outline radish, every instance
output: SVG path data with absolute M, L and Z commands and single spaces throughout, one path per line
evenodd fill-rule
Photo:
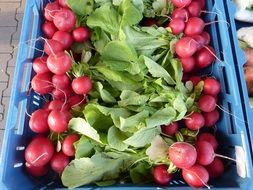
M 37 74 L 50 73 L 50 70 L 48 68 L 46 63 L 47 61 L 48 56 L 41 56 L 43 57 L 38 57 L 35 59 L 34 59 L 32 64 L 33 68 L 33 69 Z
M 187 72 L 185 73 L 190 72 L 194 69 L 195 63 L 195 61 L 193 57 L 188 57 L 186 58 L 180 58 L 181 63 L 183 68 L 183 72 Z
M 187 6 L 193 1 L 191 0 L 171 0 L 172 4 L 178 8 L 182 8 Z
M 210 145 L 212 144 L 206 141 L 197 141 L 196 145 L 194 146 L 196 146 L 197 156 L 197 163 L 205 166 L 211 164 L 212 161 L 214 160 L 215 156 L 214 150 L 212 145 Z
M 91 91 L 92 87 L 92 83 L 91 79 L 87 76 L 83 76 L 81 77 L 75 78 L 72 82 L 72 88 L 75 93 L 80 95 L 84 94 L 88 94 Z
M 44 122 L 47 120 L 49 114 L 49 110 L 41 109 L 39 109 L 33 112 L 29 121 L 29 126 L 32 131 L 36 133 L 45 133 L 49 132 L 49 127 L 47 123 L 48 122 Z
M 52 92 L 52 94 L 54 99 L 62 100 L 66 101 L 67 98 L 71 97 L 71 96 L 73 92 L 74 91 L 70 88 L 72 87 L 68 87 L 63 89 L 57 88 L 55 88 Z
M 42 73 L 44 74 L 36 74 L 33 78 L 31 82 L 31 86 L 35 92 L 41 94 L 45 94 L 49 93 L 53 90 L 53 86 L 51 82 L 51 78 L 50 74 L 46 73 Z
M 208 45 L 210 43 L 211 39 L 210 34 L 208 32 L 204 31 L 200 34 L 205 40 L 205 41 L 204 45 Z
M 49 115 L 47 120 L 49 127 L 51 131 L 57 133 L 61 133 L 67 130 L 68 126 L 68 123 L 71 118 L 71 116 L 69 112 L 68 111 L 52 110 Z
M 59 52 L 62 52 L 64 49 L 63 45 L 59 42 L 55 40 L 51 39 L 47 40 L 48 39 L 45 39 L 44 50 L 47 55 L 55 54 Z
M 198 130 L 204 126 L 205 122 L 204 118 L 202 114 L 197 112 L 193 112 L 190 116 L 187 117 L 189 118 L 184 119 L 184 122 L 187 128 L 191 130 Z
M 73 30 L 75 26 L 76 22 L 76 18 L 74 13 L 70 10 L 65 8 L 63 8 L 54 15 L 54 17 L 53 22 L 58 29 L 58 30 L 67 32 Z
M 38 166 L 34 166 L 30 164 L 27 161 L 25 164 L 26 171 L 31 175 L 35 177 L 40 177 L 46 175 L 49 169 L 48 165 Z
M 60 9 L 60 7 L 57 1 L 54 2 L 50 3 L 49 3 L 45 6 L 44 11 L 44 18 L 49 21 L 53 21 L 54 16 Z
M 50 110 L 48 109 L 50 102 L 45 102 L 42 107 L 42 109 L 46 110 Z
M 177 143 L 173 143 L 169 148 L 169 158 L 174 165 L 179 168 L 188 168 L 194 165 L 196 161 L 197 155 L 197 153 L 195 147 L 188 143 L 184 142 L 175 142 Z
M 196 41 L 198 45 L 197 50 L 198 50 L 202 49 L 206 42 L 206 39 L 201 35 L 195 35 L 191 37 Z
M 185 35 L 190 37 L 192 36 L 201 34 L 203 32 L 205 25 L 205 23 L 201 18 L 197 17 L 193 17 L 189 18 L 186 24 L 185 29 L 184 31 Z
M 59 110 L 68 111 L 70 109 L 69 105 L 64 102 L 60 100 L 53 100 L 49 103 L 48 108 L 48 110 L 53 111 L 51 110 L 56 110 L 61 111 Z
M 221 88 L 220 84 L 216 79 L 212 78 L 206 78 L 204 81 L 203 93 L 206 94 L 214 96 L 218 95 L 220 92 Z
M 53 35 L 52 39 L 57 41 L 61 43 L 63 45 L 64 49 L 66 49 L 70 48 L 71 44 L 72 46 L 73 40 L 71 34 L 70 34 L 67 32 L 62 31 L 58 31 Z
M 208 46 L 207 46 L 205 47 L 204 47 L 195 54 L 196 65 L 200 68 L 204 68 L 209 66 L 211 63 L 215 61 L 215 57 L 214 54 L 215 56 L 214 49 L 212 47 Z
M 185 27 L 185 23 L 182 19 L 176 18 L 175 18 L 173 19 L 169 22 L 168 28 L 169 26 L 170 30 L 171 28 L 172 34 L 177 35 L 183 32 Z
M 210 112 L 204 113 L 203 114 L 203 115 L 205 119 L 205 126 L 210 127 L 214 126 L 219 119 L 220 115 L 218 111 L 217 110 L 217 109 L 214 110 Z
M 54 153 L 54 146 L 51 140 L 47 138 L 39 136 L 32 140 L 25 150 L 25 160 L 30 164 L 34 166 L 39 167 L 46 165 L 50 160 L 52 157 Z
M 216 101 L 214 97 L 209 95 L 203 95 L 199 98 L 198 105 L 199 109 L 204 112 L 210 112 L 215 110 L 216 106 Z
M 62 52 L 57 52 L 59 53 L 49 55 L 48 59 L 47 60 L 47 65 L 50 71 L 55 74 L 60 75 L 64 74 L 69 71 L 72 65 L 72 61 L 71 59 L 65 52 L 61 51 Z
M 59 0 L 59 3 L 61 7 L 65 8 L 69 8 L 67 2 L 67 0 Z
M 80 136 L 76 134 L 68 134 L 70 135 L 66 136 L 62 144 L 62 151 L 65 155 L 70 156 L 74 156 L 75 154 L 75 150 L 74 143 L 80 139 Z
M 214 150 L 216 150 L 218 146 L 218 143 L 216 139 L 212 134 L 208 133 L 203 133 L 199 135 L 198 134 L 198 139 L 196 140 L 201 141 L 205 141 L 209 142 L 212 146 Z
M 176 42 L 175 49 L 176 52 L 179 57 L 184 58 L 190 57 L 197 51 L 198 45 L 197 43 L 193 38 L 189 37 L 184 37 L 180 39 Z
M 61 174 L 66 166 L 68 165 L 70 161 L 68 155 L 67 157 L 64 153 L 60 152 L 56 152 L 58 153 L 55 153 L 50 162 L 50 165 L 53 171 L 55 171 L 57 173 Z
M 177 132 L 179 127 L 177 122 L 172 122 L 174 123 L 169 123 L 171 124 L 161 126 L 162 133 L 166 134 L 167 135 L 174 136 L 176 132 Z
M 89 29 L 86 27 L 79 27 L 77 28 L 72 31 L 72 35 L 75 42 L 81 43 L 87 41 L 90 37 L 91 35 Z
M 201 9 L 204 9 L 205 7 L 206 2 L 205 1 L 207 0 L 192 0 L 198 2 L 200 5 Z
M 189 82 L 190 80 L 193 84 L 193 86 L 195 86 L 202 80 L 200 76 L 192 76 L 190 77 L 189 78 Z
M 218 158 L 216 157 L 211 164 L 207 165 L 206 168 L 208 172 L 210 177 L 212 178 L 216 178 L 221 176 L 224 172 L 224 165 L 222 161 Z
M 57 28 L 55 26 L 52 22 L 45 22 L 43 23 L 41 28 L 43 32 L 45 37 L 48 38 L 52 38 L 55 32 L 57 32 Z
M 53 75 L 52 80 L 52 82 L 55 87 L 55 88 L 59 88 L 62 89 L 66 88 L 70 86 L 70 80 L 67 74 L 64 74 L 60 75 Z
M 189 16 L 192 17 L 199 17 L 201 13 L 201 7 L 200 3 L 196 1 L 192 1 L 188 6 L 187 9 L 189 13 Z
M 75 95 L 71 96 L 68 100 L 68 105 L 71 107 L 79 106 L 83 106 L 86 102 L 86 100 L 85 96 L 81 95 Z
M 189 17 L 189 13 L 186 9 L 182 8 L 178 8 L 176 9 L 172 12 L 171 17 L 173 19 L 180 19 L 184 21 L 187 21 Z
M 192 187 L 196 188 L 200 188 L 204 186 L 210 188 L 207 184 L 207 183 L 209 180 L 209 176 L 208 172 L 203 166 L 196 164 L 189 168 L 187 168 L 182 170 L 182 174 L 183 178 L 186 182 L 186 183 Z
M 157 22 L 155 18 L 144 18 L 142 22 L 143 25 L 146 26 L 152 26 L 156 25 L 156 21 Z
M 152 172 L 154 180 L 158 185 L 163 185 L 161 186 L 167 185 L 168 185 L 168 184 L 172 179 L 172 174 L 170 174 L 167 170 L 167 166 L 165 165 L 158 165 L 154 167 Z

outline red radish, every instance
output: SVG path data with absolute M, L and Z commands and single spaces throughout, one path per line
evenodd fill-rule
M 68 76 L 69 75 L 63 74 L 61 75 L 53 75 L 52 80 L 53 85 L 54 83 L 55 88 L 59 88 L 61 89 L 66 88 L 70 86 L 70 80 Z
M 42 30 L 46 38 L 52 38 L 54 34 L 57 30 L 57 28 L 55 26 L 52 22 L 44 22 L 42 25 Z
M 54 153 L 54 146 L 51 140 L 47 138 L 39 136 L 37 137 L 35 137 L 26 148 L 25 151 L 25 160 L 30 164 L 34 166 L 43 166 L 47 164 L 50 160 L 52 157 Z
M 48 73 L 45 73 L 41 74 L 36 74 L 33 78 L 31 82 L 31 86 L 36 93 L 42 94 L 46 94 L 52 91 L 53 90 L 53 86 L 51 82 L 51 77 Z
M 52 110 L 49 115 L 48 118 L 48 123 L 50 130 L 56 133 L 61 133 L 67 130 L 68 126 L 68 123 L 71 118 L 71 116 L 69 112 L 67 111 Z
M 50 71 L 55 74 L 60 75 L 64 74 L 69 71 L 72 65 L 72 61 L 70 57 L 64 52 L 63 51 L 61 52 L 57 52 L 59 53 L 49 55 L 48 59 L 47 60 L 47 65 Z
M 204 9 L 205 7 L 206 2 L 205 1 L 207 0 L 192 0 L 198 2 L 200 5 L 201 9 Z
M 74 143 L 80 139 L 80 136 L 76 134 L 71 134 L 67 136 L 66 136 L 62 144 L 62 151 L 65 155 L 70 156 L 74 156 L 75 154 L 75 150 Z
M 65 8 L 69 8 L 67 2 L 67 0 L 59 0 L 59 3 L 61 7 Z
M 85 96 L 81 95 L 75 95 L 71 96 L 68 100 L 68 105 L 71 107 L 79 106 L 83 106 L 86 102 L 86 100 Z
M 192 36 L 192 38 L 197 42 L 198 46 L 197 50 L 198 50 L 202 49 L 206 42 L 205 38 L 203 36 L 199 35 Z
M 145 18 L 142 22 L 144 26 L 151 26 L 156 25 L 156 21 L 157 23 L 156 19 L 152 18 Z
M 208 133 L 203 133 L 199 135 L 198 136 L 198 141 L 205 141 L 209 142 L 212 146 L 214 150 L 216 150 L 218 146 L 218 143 L 216 139 L 212 134 Z
M 64 168 L 68 165 L 70 161 L 68 155 L 67 157 L 64 153 L 60 152 L 56 152 L 58 153 L 55 153 L 50 162 L 50 167 L 51 165 L 52 170 L 60 174 L 61 173 L 63 172 Z
M 188 57 L 186 58 L 181 58 L 180 60 L 183 68 L 183 72 L 187 72 L 185 73 L 190 72 L 193 70 L 193 69 L 195 65 L 195 61 L 193 57 Z
M 72 82 L 72 88 L 75 93 L 80 95 L 84 94 L 88 94 L 91 91 L 92 87 L 92 83 L 91 79 L 87 76 L 83 76 L 81 77 L 75 78 Z
M 212 145 L 210 145 L 212 144 L 206 141 L 197 141 L 196 145 L 194 146 L 196 146 L 197 156 L 197 163 L 204 166 L 208 165 L 214 160 L 215 156 L 214 150 Z
M 35 177 L 40 177 L 46 175 L 49 169 L 48 165 L 38 166 L 34 166 L 30 164 L 27 161 L 25 164 L 26 171 L 31 175 Z
M 207 184 L 207 183 L 209 180 L 209 176 L 208 172 L 203 166 L 196 164 L 191 167 L 186 169 L 183 169 L 182 171 L 182 175 L 187 184 L 191 186 L 192 187 L 196 188 L 200 188 L 204 186 L 210 188 Z
M 176 9 L 172 12 L 171 17 L 173 19 L 180 19 L 184 21 L 187 21 L 189 17 L 189 13 L 186 9 L 182 8 L 178 8 Z
M 48 109 L 50 102 L 45 102 L 42 107 L 42 109 L 46 110 L 50 110 Z
M 199 17 L 201 13 L 201 7 L 200 3 L 196 1 L 192 1 L 188 6 L 187 9 L 189 13 L 189 16 L 192 17 Z
M 50 73 L 50 70 L 48 68 L 46 63 L 47 61 L 48 56 L 41 56 L 43 57 L 38 57 L 35 59 L 34 59 L 32 64 L 33 68 L 33 69 L 37 74 Z
M 204 126 L 205 122 L 204 118 L 202 114 L 197 112 L 192 113 L 189 117 L 188 115 L 188 118 L 184 119 L 184 122 L 187 128 L 191 130 L 198 130 Z
M 193 84 L 195 86 L 202 80 L 201 77 L 197 76 L 191 76 L 189 79 Z
M 54 99 L 63 100 L 65 101 L 67 97 L 68 98 L 71 97 L 71 96 L 73 92 L 71 88 L 72 87 L 68 87 L 63 89 L 55 88 L 52 92 L 52 94 Z
M 193 1 L 191 0 L 171 0 L 171 1 L 175 7 L 176 6 L 178 8 L 182 8 L 187 6 Z
M 29 126 L 33 132 L 38 133 L 45 133 L 49 132 L 49 127 L 47 123 L 48 122 L 44 122 L 47 120 L 49 114 L 49 110 L 41 109 L 39 109 L 33 112 L 29 121 Z
M 70 34 L 67 32 L 62 31 L 58 31 L 53 35 L 52 39 L 53 39 L 59 42 L 63 45 L 64 49 L 66 49 L 70 48 L 71 44 L 72 46 L 73 40 L 71 34 Z
M 209 66 L 211 63 L 215 61 L 215 53 L 213 48 L 209 46 L 205 46 L 207 47 L 204 47 L 195 54 L 196 65 L 200 68 L 204 68 Z
M 195 147 L 188 143 L 184 142 L 175 142 L 177 143 L 173 143 L 169 148 L 169 158 L 174 165 L 179 168 L 188 168 L 194 165 L 196 161 L 197 155 L 197 153 Z
M 171 123 L 167 125 L 163 125 L 161 128 L 162 132 L 167 135 L 174 136 L 176 132 L 177 132 L 179 127 L 177 122 L 172 122 L 174 123 Z
M 207 78 L 204 80 L 204 84 L 203 91 L 204 93 L 210 95 L 215 96 L 219 94 L 221 89 L 220 83 L 215 79 L 213 78 Z
M 46 38 L 44 46 L 44 50 L 47 55 L 55 54 L 59 52 L 62 52 L 64 49 L 63 45 L 59 42 L 55 40 L 51 39 L 47 40 Z
M 54 17 L 53 21 L 55 25 L 60 31 L 64 31 L 67 32 L 73 30 L 75 26 L 76 20 L 75 14 L 70 10 L 65 8 L 62 9 L 55 14 Z
M 81 43 L 87 41 L 90 37 L 91 34 L 90 33 L 89 29 L 86 27 L 79 27 L 77 28 L 72 31 L 72 35 L 74 40 L 75 41 L 79 43 Z
M 190 36 L 190 37 L 192 36 L 201 34 L 203 32 L 205 25 L 205 23 L 201 18 L 197 17 L 192 17 L 187 21 L 184 32 L 186 36 Z
M 185 23 L 182 19 L 176 18 L 175 18 L 173 19 L 169 22 L 168 28 L 169 26 L 170 30 L 171 28 L 172 34 L 177 35 L 183 32 L 185 27 Z
M 204 112 L 210 112 L 215 110 L 216 106 L 216 101 L 214 97 L 209 95 L 203 95 L 199 98 L 198 105 L 199 109 Z
M 49 103 L 48 108 L 48 110 L 56 110 L 60 111 L 61 110 L 68 111 L 70 107 L 69 106 L 69 105 L 64 102 L 60 100 L 53 100 Z
M 210 127 L 214 126 L 219 119 L 220 115 L 218 111 L 217 110 L 217 109 L 214 110 L 210 112 L 204 113 L 203 114 L 203 115 L 205 119 L 205 125 L 206 127 Z
M 211 164 L 207 165 L 206 168 L 208 172 L 210 177 L 212 178 L 216 178 L 221 176 L 224 172 L 224 165 L 222 161 L 218 158 L 216 157 Z
M 209 33 L 205 31 L 204 31 L 200 34 L 205 40 L 205 41 L 204 45 L 208 45 L 210 42 L 211 38 Z
M 49 21 L 53 21 L 53 18 L 56 13 L 60 10 L 60 7 L 57 1 L 55 2 L 49 3 L 45 6 L 44 11 L 44 15 L 45 19 L 47 19 Z
M 165 165 L 158 165 L 154 167 L 152 172 L 154 180 L 158 185 L 163 185 L 161 186 L 167 185 L 168 185 L 168 184 L 172 179 L 172 174 L 168 173 L 167 168 L 167 166 Z
M 197 43 L 193 38 L 189 37 L 184 37 L 182 38 L 176 42 L 175 49 L 176 52 L 179 57 L 184 58 L 190 57 L 197 51 L 198 45 Z

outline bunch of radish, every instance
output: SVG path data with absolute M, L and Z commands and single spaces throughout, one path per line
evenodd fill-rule
M 37 110 L 32 113 L 29 123 L 30 129 L 38 135 L 31 141 L 25 151 L 26 168 L 29 173 L 34 176 L 41 176 L 46 174 L 49 168 L 58 173 L 61 173 L 65 167 L 68 164 L 75 153 L 73 143 L 80 139 L 79 135 L 75 134 L 64 135 L 68 127 L 68 123 L 72 116 L 71 117 L 70 109 L 76 106 L 83 106 L 86 102 L 86 95 L 92 88 L 92 82 L 88 76 L 80 76 L 71 81 L 71 79 L 66 73 L 71 69 L 73 60 L 67 51 L 68 51 L 73 42 L 82 43 L 90 39 L 90 34 L 89 29 L 85 27 L 76 27 L 76 16 L 68 7 L 64 0 L 52 2 L 47 4 L 44 9 L 44 15 L 45 21 L 42 25 L 42 30 L 44 34 L 44 55 L 36 58 L 33 61 L 33 69 L 36 73 L 31 82 L 31 86 L 34 91 L 41 95 L 48 94 L 52 94 L 52 100 L 46 103 L 42 108 Z M 58 136 L 64 136 L 63 140 L 55 142 L 46 137 L 50 132 L 58 134 Z M 57 148 L 55 147 L 58 142 Z

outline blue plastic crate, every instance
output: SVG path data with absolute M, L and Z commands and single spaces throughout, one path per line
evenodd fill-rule
M 42 22 L 42 0 L 34 0 L 32 1 L 27 1 L 20 40 L 20 44 L 10 101 L 8 116 L 2 150 L 0 173 L 0 189 L 18 189 L 22 190 L 46 188 L 51 188 L 59 189 L 63 188 L 58 180 L 55 183 L 55 176 L 49 176 L 37 179 L 30 176 L 24 171 L 24 149 L 33 135 L 28 126 L 29 117 L 26 115 L 26 111 L 30 113 L 43 105 L 40 96 L 32 92 L 28 97 L 27 92 L 33 74 L 31 61 L 34 57 L 38 56 L 40 52 L 35 50 L 28 45 L 27 41 L 36 38 L 41 35 L 41 31 L 40 26 Z M 221 112 L 221 117 L 217 125 L 217 132 L 219 143 L 223 149 L 219 150 L 225 155 L 236 158 L 246 164 L 238 167 L 232 162 L 227 162 L 225 174 L 220 178 L 209 183 L 213 189 L 249 189 L 253 184 L 253 176 L 252 157 L 249 140 L 243 113 L 235 67 L 233 63 L 234 57 L 231 51 L 231 45 L 227 25 L 223 23 L 217 23 L 209 26 L 207 30 L 211 33 L 212 44 L 221 62 L 217 61 L 213 66 L 207 69 L 203 75 L 213 74 L 221 83 L 222 87 L 222 91 L 219 98 L 221 107 L 234 115 Z M 223 2 L 221 1 L 207 0 L 207 10 L 216 12 L 219 14 L 208 14 L 205 19 L 210 21 L 217 20 L 226 20 Z M 103 189 L 157 189 L 158 187 L 153 184 L 146 186 L 136 186 L 129 184 L 111 186 Z M 171 182 L 169 189 L 190 189 L 182 179 L 177 179 Z M 30 45 L 39 48 L 43 45 L 37 42 Z M 102 189 L 93 186 L 89 186 L 85 189 Z

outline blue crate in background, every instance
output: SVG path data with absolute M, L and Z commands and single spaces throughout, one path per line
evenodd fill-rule
M 31 62 L 33 58 L 40 55 L 40 52 L 31 47 L 41 48 L 43 44 L 31 40 L 32 44 L 28 45 L 27 41 L 38 38 L 41 34 L 42 12 L 42 0 L 36 0 L 32 1 L 26 1 L 26 7 L 20 40 L 20 44 L 10 101 L 7 121 L 2 150 L 0 173 L 0 189 L 17 189 L 22 190 L 46 188 L 51 188 L 59 189 L 64 188 L 57 179 L 54 173 L 42 178 L 34 178 L 26 174 L 24 167 L 24 152 L 25 148 L 34 134 L 30 130 L 28 126 L 29 117 L 27 116 L 26 112 L 30 113 L 35 110 L 41 107 L 43 103 L 40 96 L 33 92 L 27 95 L 27 91 L 29 87 L 31 79 L 33 75 Z M 215 63 L 202 74 L 215 76 L 221 83 L 222 89 L 219 99 L 219 104 L 226 111 L 221 111 L 221 116 L 217 126 L 217 137 L 221 146 L 220 152 L 225 155 L 239 160 L 241 164 L 236 165 L 234 162 L 227 162 L 225 174 L 220 178 L 216 180 L 210 180 L 210 186 L 214 189 L 247 189 L 253 185 L 253 176 L 252 157 L 247 128 L 244 119 L 243 111 L 240 96 L 238 80 L 236 77 L 236 67 L 233 63 L 234 57 L 231 48 L 233 44 L 230 40 L 228 25 L 223 22 L 210 25 L 207 29 L 211 33 L 212 44 L 220 60 Z M 226 19 L 223 1 L 207 0 L 207 10 L 219 13 L 217 14 L 209 14 L 205 17 L 206 21 L 222 20 Z M 130 184 L 119 184 L 112 187 L 107 187 L 103 189 L 157 189 L 158 187 L 153 184 L 146 186 L 137 186 Z M 176 178 L 170 184 L 169 189 L 190 189 L 181 178 Z M 102 189 L 92 186 L 86 186 L 82 189 Z

